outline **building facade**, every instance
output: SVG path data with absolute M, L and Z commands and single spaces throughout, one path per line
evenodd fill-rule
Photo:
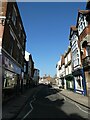
M 57 75 L 56 80 L 56 84 L 59 86 L 61 86 L 60 73 L 61 75 L 60 71 L 61 73 L 61 59 L 57 62 L 56 67 L 57 74 L 56 77 Z
M 34 62 L 32 58 L 32 56 L 29 52 L 25 51 L 25 63 L 26 67 L 25 65 L 26 70 L 25 75 L 25 79 L 27 79 L 26 82 L 27 86 L 29 86 L 30 87 L 33 83 L 34 69 Z
M 3 91 L 8 88 L 9 89 L 13 88 L 15 87 L 20 88 L 22 87 L 24 72 L 24 60 L 25 50 L 26 36 L 25 32 L 21 18 L 18 7 L 16 2 L 4 2 L 6 1 L 2 2 L 2 13 L 0 17 L 0 45 L 1 55 L 0 57 L 2 57 L 2 85 Z
M 70 46 L 66 52 L 64 56 L 65 60 L 65 71 L 66 87 L 67 89 L 71 89 L 75 91 L 73 92 L 81 93 L 79 94 L 90 96 L 90 0 L 88 0 L 86 4 L 86 10 L 78 10 L 78 14 L 77 19 L 76 26 L 71 26 L 70 29 L 70 33 L 69 38 L 70 42 Z M 60 76 L 62 72 L 59 71 L 63 71 L 61 69 L 61 63 L 59 68 L 59 66 L 57 63 L 57 75 Z
M 65 75 L 65 62 L 64 55 L 61 55 L 61 65 L 59 69 L 60 71 L 60 77 L 59 75 L 60 79 L 61 86 L 64 90 L 64 87 L 66 90 L 66 86 Z
M 84 86 L 86 90 L 86 93 L 89 97 L 90 95 L 90 10 L 80 10 L 78 11 L 77 26 L 78 30 L 79 42 L 81 53 L 81 55 L 82 65 L 85 77 L 85 81 Z
M 72 61 L 71 63 L 72 59 L 71 48 L 72 47 L 68 46 L 68 50 L 66 52 L 64 56 L 65 60 L 65 79 L 66 89 L 73 90 L 74 90 L 74 81 L 72 73 Z
M 74 77 L 74 92 L 76 92 L 80 93 L 84 95 L 86 94 L 85 87 L 85 78 L 83 68 L 81 62 L 81 55 L 79 43 L 78 36 L 78 30 L 75 26 L 71 26 L 70 31 L 70 39 L 69 37 L 70 41 L 72 56 L 72 73 Z
M 39 84 L 39 80 L 40 76 L 39 77 L 40 71 L 40 70 L 35 68 L 34 71 L 33 81 L 35 86 L 37 86 Z

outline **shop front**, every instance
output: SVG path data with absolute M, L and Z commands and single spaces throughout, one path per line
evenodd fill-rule
M 60 79 L 62 89 L 63 88 L 64 90 L 65 86 L 65 83 L 63 75 Z
M 17 91 L 19 91 L 20 87 L 20 80 L 21 82 L 20 78 L 22 71 L 21 73 L 21 68 L 14 62 L 16 61 L 14 61 L 7 56 L 3 54 L 2 59 L 2 89 L 3 97 L 12 95 L 13 94 Z
M 67 75 L 65 76 L 66 82 L 66 89 L 74 91 L 74 78 L 72 74 Z
M 74 80 L 75 84 L 75 90 L 74 91 L 81 94 L 86 95 L 86 85 L 84 72 L 82 68 L 80 69 L 76 69 L 78 70 L 73 71 Z

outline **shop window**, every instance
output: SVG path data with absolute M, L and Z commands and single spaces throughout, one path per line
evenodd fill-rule
M 17 81 L 16 74 L 13 73 L 9 71 L 5 70 L 4 74 L 3 83 L 3 88 L 10 87 L 14 87 L 16 84 L 16 79 Z
M 79 87 L 81 88 L 81 83 L 80 79 L 77 80 L 78 86 Z
M 77 79 L 77 88 L 79 89 L 83 89 L 83 87 L 82 76 L 78 76 Z

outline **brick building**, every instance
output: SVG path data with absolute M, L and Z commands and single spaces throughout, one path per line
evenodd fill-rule
M 16 2 L 5 2 L 5 0 L 3 0 L 2 5 L 2 11 L 0 15 L 0 46 L 2 62 L 2 86 L 3 90 L 8 89 L 6 88 L 10 89 L 15 87 L 18 86 L 17 88 L 20 88 L 23 82 L 24 68 L 24 62 L 25 50 L 26 36 L 22 21 L 17 4 Z

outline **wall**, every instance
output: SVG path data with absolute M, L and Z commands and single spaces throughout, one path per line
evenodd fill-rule
M 87 95 L 90 96 L 90 72 L 86 71 L 88 72 L 85 72 L 86 83 Z

